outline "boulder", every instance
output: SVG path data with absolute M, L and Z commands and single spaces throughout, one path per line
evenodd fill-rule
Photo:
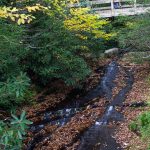
M 106 56 L 104 57 L 109 57 L 116 56 L 119 52 L 119 48 L 113 48 L 111 49 L 105 50 L 104 55 Z

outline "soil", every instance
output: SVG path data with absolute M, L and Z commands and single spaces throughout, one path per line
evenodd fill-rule
M 125 117 L 125 121 L 119 124 L 115 134 L 115 137 L 118 143 L 120 143 L 123 148 L 123 149 L 130 150 L 146 150 L 148 146 L 146 143 L 147 142 L 142 141 L 141 137 L 135 133 L 130 131 L 129 128 L 130 123 L 138 117 L 142 112 L 150 110 L 150 107 L 146 106 L 144 107 L 139 107 L 135 108 L 131 107 L 124 107 L 123 111 L 122 111 Z M 150 73 L 149 66 L 150 65 L 146 63 L 141 65 L 131 63 L 119 62 L 125 65 L 130 69 L 134 69 L 134 83 L 132 89 L 129 93 L 125 102 L 125 104 L 130 104 L 140 102 L 146 102 L 149 100 L 150 88 L 150 84 L 148 81 L 148 77 Z

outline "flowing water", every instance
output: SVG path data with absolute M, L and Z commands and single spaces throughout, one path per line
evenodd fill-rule
M 114 122 L 121 121 L 124 119 L 122 114 L 116 111 L 115 106 L 119 106 L 123 105 L 123 103 L 126 97 L 126 94 L 131 90 L 133 82 L 133 77 L 131 72 L 127 72 L 126 70 L 126 86 L 123 88 L 121 90 L 115 97 L 111 102 L 107 109 L 102 117 L 103 118 L 98 119 L 94 125 L 89 129 L 88 129 L 82 137 L 81 139 L 81 143 L 78 149 L 79 150 L 122 150 L 122 149 L 119 144 L 118 145 L 113 137 L 113 134 L 115 130 L 115 125 L 111 126 L 110 127 L 109 122 Z
M 30 129 L 33 133 L 36 132 L 36 133 L 40 131 L 40 130 L 44 128 L 45 124 L 55 125 L 62 126 L 66 124 L 77 112 L 84 110 L 85 106 L 93 99 L 99 97 L 105 97 L 109 102 L 109 104 L 106 109 L 105 112 L 102 117 L 97 120 L 94 125 L 87 130 L 82 136 L 81 134 L 81 142 L 77 150 L 121 150 L 121 149 L 120 145 L 116 143 L 115 139 L 113 138 L 113 134 L 116 128 L 115 125 L 111 126 L 109 124 L 110 122 L 114 122 L 121 121 L 124 119 L 122 114 L 116 111 L 115 107 L 117 106 L 121 106 L 126 98 L 126 94 L 129 92 L 132 87 L 133 81 L 133 77 L 131 72 L 124 69 L 125 71 L 126 85 L 121 89 L 117 95 L 113 98 L 112 91 L 115 86 L 116 86 L 114 82 L 112 82 L 116 79 L 118 72 L 119 74 L 119 66 L 116 61 L 112 61 L 107 67 L 104 76 L 98 84 L 96 88 L 95 88 L 89 92 L 83 97 L 73 101 L 67 103 L 64 108 L 60 108 L 52 111 L 47 111 L 42 114 L 44 116 L 42 121 L 41 122 L 37 124 L 33 124 Z M 34 137 L 36 138 L 29 144 L 28 150 L 30 150 L 34 149 L 34 145 L 40 141 L 43 137 L 39 138 Z

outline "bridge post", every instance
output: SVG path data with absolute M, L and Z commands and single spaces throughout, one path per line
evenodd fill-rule
M 114 12 L 114 0 L 111 0 L 111 15 L 114 16 L 115 15 Z
M 86 0 L 87 6 L 89 8 L 91 8 L 91 4 L 89 0 Z
M 136 15 L 137 8 L 137 4 L 136 6 L 137 3 L 137 0 L 134 0 L 134 10 Z

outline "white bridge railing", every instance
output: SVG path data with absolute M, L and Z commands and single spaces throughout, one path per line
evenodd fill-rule
M 86 5 L 84 6 L 89 7 L 98 14 L 102 17 L 104 18 L 107 17 L 120 16 L 118 15 L 125 16 L 134 15 L 143 13 L 147 12 L 150 8 L 150 4 L 144 4 L 146 5 L 138 4 L 136 0 L 121 0 L 119 1 L 120 7 L 116 8 L 115 4 L 115 0 L 86 0 Z M 82 5 L 80 4 L 76 4 L 74 5 L 70 6 L 72 7 L 78 7 Z

